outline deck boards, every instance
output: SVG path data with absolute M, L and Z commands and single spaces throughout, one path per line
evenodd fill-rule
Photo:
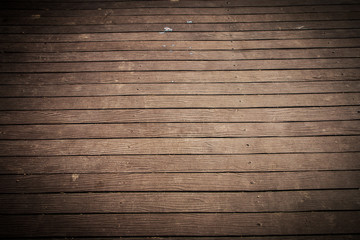
M 210 0 L 103 1 L 91 0 L 13 0 L 5 0 L 0 13 L 0 237 L 22 239 L 119 239 L 212 239 L 293 240 L 358 239 L 360 232 L 360 53 L 360 2 L 356 0 Z M 167 26 L 173 31 L 163 31 Z

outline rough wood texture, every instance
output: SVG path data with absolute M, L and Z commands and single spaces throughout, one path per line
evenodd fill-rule
M 65 215 L 61 216 L 55 215 L 17 216 L 7 216 L 7 221 L 0 226 L 0 230 L 4 236 L 12 237 L 23 236 L 27 237 L 36 236 L 57 236 L 61 235 L 82 236 L 112 236 L 116 235 L 125 236 L 160 236 L 179 235 L 186 236 L 191 235 L 195 236 L 208 235 L 216 236 L 241 235 L 286 235 L 307 234 L 320 234 L 359 233 L 358 228 L 360 213 L 356 211 L 354 212 L 342 212 L 286 213 L 250 213 L 236 214 L 232 213 L 186 214 L 118 214 L 106 215 L 102 214 L 96 215 Z M 297 227 L 293 227 L 295 223 Z
M 85 239 L 181 239 L 313 240 L 358 239 L 360 232 L 360 83 L 360 0 L 165 0 L 143 1 L 117 0 L 3 0 L 0 16 L 0 238 Z
M 260 173 L 147 173 L 97 174 L 66 174 L 44 175 L 10 175 L 8 176 L 0 175 L 1 184 L 0 193 L 33 193 L 88 192 L 141 191 L 245 191 L 266 191 L 289 190 L 322 189 L 356 189 L 360 187 L 360 173 L 357 171 L 320 171 L 318 172 L 282 172 Z
M 305 70 L 284 70 L 248 71 L 244 70 L 240 71 L 226 71 L 226 75 L 223 71 L 207 71 L 203 72 L 191 71 L 165 71 L 160 73 L 155 71 L 151 72 L 93 72 L 71 73 L 24 73 L 20 74 L 10 73 L 1 73 L 1 83 L 6 84 L 40 84 L 44 85 L 53 84 L 60 84 L 111 83 L 195 83 L 204 83 L 245 82 L 249 83 L 254 82 L 284 82 L 307 81 L 342 80 L 359 80 L 360 69 L 327 69 Z M 137 85 L 140 87 L 147 87 L 143 85 Z M 28 87 L 26 85 L 24 92 Z M 167 85 L 162 86 L 166 87 Z
M 351 38 L 349 39 L 308 39 L 286 40 L 265 40 L 231 41 L 227 40 L 219 41 L 183 41 L 179 40 L 169 41 L 165 40 L 153 41 L 145 41 L 139 40 L 135 42 L 126 42 L 126 44 L 122 41 L 94 42 L 76 42 L 58 43 L 54 42 L 46 43 L 0 43 L 0 46 L 4 49 L 4 53 L 19 52 L 23 54 L 20 56 L 27 56 L 25 52 L 45 52 L 49 53 L 72 52 L 88 52 L 93 55 L 100 54 L 92 51 L 133 51 L 131 53 L 142 50 L 143 51 L 163 51 L 158 54 L 174 55 L 165 51 L 181 51 L 214 50 L 240 50 L 263 49 L 295 49 L 299 48 L 303 49 L 318 48 L 332 48 L 359 47 L 359 38 Z M 126 54 L 130 54 L 125 52 L 122 52 L 118 55 Z
M 16 141 L 4 140 L 0 142 L 0 156 L 31 156 L 66 155 L 100 155 L 123 154 L 239 154 L 262 153 L 286 153 L 293 152 L 297 153 L 306 152 L 345 152 L 360 151 L 360 145 L 356 143 L 360 142 L 360 136 L 330 136 L 326 137 L 291 137 L 281 138 L 277 137 L 255 138 L 157 138 L 151 139 L 147 138 L 135 139 L 87 139 L 65 140 L 18 140 Z
M 27 214 L 60 213 L 112 213 L 181 212 L 260 212 L 330 210 L 352 210 L 360 208 L 360 204 L 357 200 L 360 196 L 360 191 L 356 190 L 334 190 L 316 191 L 295 191 L 273 192 L 232 192 L 217 194 L 219 193 L 191 193 L 187 192 L 177 193 L 87 193 L 61 194 L 4 194 L 0 195 L 0 212 L 7 214 Z M 284 204 L 277 204 L 281 202 Z
M 244 109 L 139 109 L 107 110 L 72 110 L 50 111 L 1 111 L 0 118 L 0 124 L 38 124 L 42 123 L 46 124 L 63 123 L 116 123 L 161 122 L 195 122 L 199 123 L 206 122 L 272 122 L 315 121 L 338 120 L 360 120 L 360 106 L 349 106 L 345 107 L 323 107 L 289 108 L 266 108 Z
M 319 136 L 323 135 L 327 136 L 336 135 L 360 135 L 360 121 L 336 121 L 332 122 L 305 122 L 283 123 L 148 123 L 126 124 L 114 124 L 100 125 L 96 124 L 56 125 L 36 125 L 0 126 L 0 139 L 59 139 L 82 138 L 130 138 L 173 137 L 251 137 L 277 136 L 280 137 L 287 136 Z
M 339 170 L 356 170 L 360 169 L 360 153 L 291 153 L 287 154 L 262 154 L 240 155 L 137 155 L 99 156 L 58 156 L 36 157 L 0 157 L 0 174 L 28 174 L 87 173 L 119 173 L 144 172 L 148 173 L 159 172 L 261 172 L 294 171 Z

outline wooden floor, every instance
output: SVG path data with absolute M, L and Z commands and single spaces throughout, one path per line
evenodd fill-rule
M 122 236 L 128 239 L 199 239 L 291 240 L 360 239 L 360 0 L 193 0 L 122 1 L 108 0 L 5 0 L 0 11 L 0 237 L 28 239 L 114 239 Z

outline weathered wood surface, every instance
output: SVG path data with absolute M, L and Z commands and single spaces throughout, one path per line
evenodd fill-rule
M 51 9 L 51 11 L 42 9 L 33 10 L 29 9 L 19 10 L 0 10 L 0 15 L 4 17 L 20 17 L 18 16 L 30 17 L 38 19 L 42 17 L 72 17 L 116 16 L 124 16 L 163 15 L 212 15 L 214 18 L 217 15 L 238 15 L 261 14 L 293 14 L 298 13 L 302 14 L 307 13 L 332 13 L 343 12 L 360 11 L 360 5 L 349 5 L 344 4 L 340 5 L 313 5 L 309 6 L 293 5 L 277 7 L 278 6 L 271 6 L 261 7 L 257 6 L 227 7 L 205 8 L 201 7 L 194 8 L 188 7 L 181 7 L 181 8 L 172 6 L 171 8 L 142 8 L 104 9 L 100 8 L 93 10 L 74 10 L 70 9 L 66 10 L 61 10 Z
M 358 171 L 320 171 L 316 172 L 282 172 L 260 173 L 146 173 L 148 174 L 140 173 L 73 174 L 37 175 L 0 175 L 1 184 L 0 193 L 32 193 L 77 192 L 90 192 L 141 191 L 222 191 L 275 191 L 282 190 L 331 189 L 358 189 L 360 185 L 359 181 L 360 175 Z
M 251 50 L 229 51 L 127 51 L 121 52 L 117 51 L 105 52 L 87 52 L 65 53 L 27 53 L 5 53 L 0 55 L 0 62 L 4 63 L 9 62 L 72 62 L 117 61 L 156 60 L 160 61 L 169 60 L 205 60 L 209 61 L 226 60 L 245 60 L 268 59 L 300 59 L 323 58 L 357 58 L 360 54 L 360 48 L 333 48 L 329 49 L 311 49 L 287 50 L 289 49 L 279 50 L 274 49 L 268 50 Z
M 5 62 L 5 56 L 9 57 L 8 62 L 11 56 L 3 53 L 19 52 L 23 54 L 22 56 L 28 56 L 25 52 L 36 52 L 57 53 L 57 57 L 61 56 L 60 52 L 87 52 L 96 56 L 98 51 L 133 51 L 129 53 L 123 52 L 121 54 L 129 54 L 138 51 L 163 51 L 156 54 L 170 54 L 165 51 L 186 51 L 190 52 L 200 50 L 232 50 L 236 51 L 241 50 L 266 49 L 304 49 L 309 49 L 308 51 L 315 51 L 310 49 L 314 48 L 332 48 L 359 47 L 360 38 L 340 39 L 327 39 L 308 39 L 286 40 L 252 40 L 242 41 L 237 40 L 233 41 L 225 40 L 214 41 L 210 40 L 204 41 L 186 41 L 176 40 L 170 41 L 166 40 L 150 41 L 145 41 L 139 40 L 135 42 L 126 42 L 126 44 L 122 41 L 92 42 L 73 42 L 63 43 L 59 42 L 41 43 L 0 43 L 0 46 L 5 50 L 1 55 Z M 328 49 L 329 52 L 335 50 Z M 267 54 L 272 54 L 269 50 Z
M 0 214 L 0 237 L 59 239 L 70 238 L 91 239 L 128 237 L 132 239 L 242 239 L 263 240 L 267 239 L 292 240 L 359 239 L 360 184 L 360 61 L 360 2 L 356 0 L 240 0 L 218 1 L 159 0 L 155 1 L 39 0 L 4 0 L 0 12 Z M 171 27 L 173 32 L 164 32 L 164 27 Z
M 4 34 L 0 35 L 0 42 L 13 43 L 24 43 L 28 42 L 35 43 L 77 42 L 96 42 L 100 41 L 104 42 L 115 41 L 143 41 L 145 38 L 147 41 L 164 40 L 170 40 L 177 41 L 180 39 L 183 41 L 189 40 L 190 41 L 222 41 L 226 40 L 230 41 L 251 40 L 282 40 L 287 39 L 291 40 L 298 39 L 329 39 L 336 38 L 340 39 L 353 38 L 360 38 L 360 29 L 352 29 L 312 30 L 303 30 L 299 29 L 293 30 L 260 31 L 226 32 L 212 32 L 210 27 L 209 32 L 172 32 L 165 34 L 159 34 L 160 31 L 163 31 L 163 26 L 155 32 L 150 32 L 144 33 L 140 32 L 118 33 L 86 33 L 80 34 L 77 32 L 70 34 L 31 34 L 27 33 L 13 34 Z
M 77 174 L 82 173 L 128 173 L 135 172 L 139 173 L 172 172 L 259 172 L 311 171 L 338 170 L 356 170 L 360 169 L 360 162 L 358 161 L 360 153 L 356 152 L 350 153 L 299 153 L 275 154 L 225 155 L 227 154 L 217 155 L 131 155 L 99 156 L 68 156 L 26 157 L 0 157 L 0 174 L 44 174 L 73 173 Z
M 360 136 L 322 136 L 320 137 L 291 137 L 281 138 L 277 137 L 251 138 L 164 138 L 120 139 L 82 139 L 60 140 L 22 140 L 12 141 L 8 140 L 0 141 L 0 156 L 34 156 L 69 155 L 99 155 L 122 154 L 240 154 L 263 153 L 287 153 L 292 152 L 296 153 L 311 152 L 345 152 L 360 151 Z
M 171 26 L 174 32 L 229 32 L 254 31 L 252 32 L 261 31 L 294 30 L 312 30 L 319 29 L 323 30 L 332 29 L 349 29 L 358 28 L 360 24 L 360 20 L 343 21 L 339 20 L 337 21 L 319 21 L 279 22 L 232 23 L 219 23 L 213 24 L 209 23 L 189 24 L 184 23 L 180 24 L 176 23 L 172 23 Z M 13 26 L 0 26 L 0 31 L 3 33 L 42 33 L 68 33 L 105 33 L 128 32 L 155 32 L 160 35 L 164 28 L 164 24 L 159 24 L 156 23 L 152 24 L 141 24 L 137 25 L 131 24 L 109 25 L 110 24 L 100 25 L 84 25 L 80 26 L 76 25 L 62 26 Z M 172 34 L 163 32 L 163 34 Z
M 0 125 L 0 139 L 47 139 L 96 138 L 121 138 L 182 137 L 257 137 L 273 136 L 276 137 L 301 136 L 313 136 L 350 135 L 360 135 L 360 121 L 327 121 L 325 122 L 304 122 L 282 123 L 157 123 L 113 124 L 76 124 L 54 125 L 30 125 L 6 126 Z
M 330 94 L 301 94 L 279 95 L 230 95 L 232 96 L 217 95 L 207 96 L 209 95 L 196 96 L 192 95 L 160 96 L 109 96 L 87 97 L 68 97 L 34 98 L 1 98 L 0 110 L 57 110 L 61 109 L 65 110 L 74 109 L 131 109 L 136 108 L 140 109 L 149 108 L 238 108 L 286 107 L 325 106 L 351 106 L 360 104 L 360 93 L 344 93 Z
M 330 21 L 339 20 L 355 20 L 360 19 L 359 12 L 338 12 L 334 13 L 319 13 L 285 14 L 272 14 L 250 15 L 180 15 L 176 16 L 168 15 L 142 16 L 114 16 L 113 13 L 106 15 L 106 18 L 97 16 L 75 17 L 44 17 L 40 14 L 36 14 L 26 17 L 21 16 L 17 17 L 0 17 L 0 25 L 48 25 L 52 26 L 57 25 L 89 25 L 110 24 L 114 25 L 119 24 L 147 24 L 162 23 L 160 24 L 187 23 L 191 18 L 191 24 L 206 23 L 225 23 L 248 22 L 271 22 L 294 21 L 322 21 L 326 20 Z M 357 9 L 359 6 L 355 6 Z
M 0 95 L 2 98 L 7 97 L 60 97 L 93 96 L 116 96 L 147 95 L 240 95 L 254 95 L 259 94 L 263 95 L 270 94 L 291 94 L 341 93 L 353 93 L 360 92 L 360 81 L 355 80 L 351 81 L 328 81 L 306 82 L 280 82 L 276 83 L 272 82 L 260 83 L 202 83 L 194 84 L 192 83 L 178 84 L 91 84 L 35 85 L 37 84 L 25 86 L 21 85 L 0 85 Z
M 320 81 L 333 80 L 337 81 L 350 80 L 359 80 L 360 69 L 327 69 L 305 70 L 272 70 L 260 71 L 256 70 L 250 71 L 205 71 L 201 72 L 195 71 L 164 71 L 160 73 L 156 71 L 148 72 L 92 72 L 68 73 L 0 73 L 2 84 L 39 84 L 43 85 L 54 84 L 82 84 L 89 83 L 93 84 L 106 83 L 192 83 L 239 83 L 244 82 L 248 83 L 261 82 L 285 82 L 308 81 Z M 25 91 L 30 86 L 23 86 Z M 144 85 L 137 85 L 143 89 Z M 162 87 L 166 88 L 166 84 Z M 308 91 L 312 91 L 309 87 Z
M 199 123 L 206 122 L 273 122 L 314 121 L 339 120 L 360 120 L 360 106 L 345 106 L 343 107 L 322 107 L 278 108 L 233 109 L 134 109 L 104 110 L 64 110 L 58 111 L 54 110 L 40 111 L 1 111 L 0 118 L 0 124 L 32 124 L 77 123 L 124 123 L 155 122 L 195 122 Z
M 107 215 L 103 214 L 91 215 L 63 215 L 7 216 L 7 221 L 0 226 L 0 229 L 4 236 L 12 237 L 23 236 L 27 237 L 36 236 L 57 236 L 61 235 L 82 236 L 112 236 L 116 235 L 125 236 L 163 236 L 176 235 L 184 236 L 193 235 L 197 236 L 206 235 L 216 236 L 241 235 L 286 235 L 309 234 L 323 234 L 358 233 L 359 216 L 359 212 L 343 212 L 339 212 L 277 213 L 248 213 L 236 214 L 232 213 L 186 214 L 115 214 Z
M 63 194 L 4 194 L 0 195 L 0 212 L 7 214 L 16 214 L 73 213 L 148 213 L 153 212 L 157 213 L 176 212 L 273 212 L 299 211 L 352 210 L 360 208 L 360 204 L 357 200 L 360 196 L 360 191 L 356 190 L 315 190 L 313 191 L 253 192 L 225 192 L 220 194 L 216 193 L 196 192 L 175 192 L 123 193 L 85 193 Z M 284 204 L 277 204 L 281 202 Z

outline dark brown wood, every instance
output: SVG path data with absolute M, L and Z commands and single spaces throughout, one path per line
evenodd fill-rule
M 45 123 L 49 124 L 58 123 L 107 123 L 152 122 L 272 122 L 295 121 L 313 121 L 336 120 L 360 120 L 359 114 L 360 110 L 360 106 L 350 106 L 346 107 L 320 107 L 298 108 L 274 108 L 242 109 L 151 109 L 95 110 L 75 110 L 53 111 L 2 111 L 0 115 L 0 124 L 34 124 Z
M 103 51 L 117 51 L 128 50 L 163 51 L 162 53 L 166 53 L 165 51 L 185 51 L 208 50 L 236 50 L 261 49 L 280 49 L 315 48 L 359 47 L 360 38 L 352 38 L 350 39 L 311 39 L 289 40 L 276 40 L 222 41 L 167 41 L 163 40 L 157 41 L 130 41 L 125 44 L 121 41 L 117 42 L 88 42 L 50 43 L 0 43 L 1 48 L 3 48 L 5 52 L 20 52 L 26 56 L 25 52 L 52 52 L 56 53 L 65 52 Z M 121 54 L 130 54 L 125 52 L 120 53 Z M 95 55 L 99 53 L 91 53 Z
M 335 93 L 360 92 L 360 81 L 321 81 L 317 82 L 310 82 L 256 83 L 226 83 L 222 84 L 218 83 L 194 84 L 108 84 L 98 84 L 44 85 L 0 85 L 0 97 L 28 97 L 81 96 L 103 96 L 136 95 L 188 95 L 192 94 L 203 95 L 228 95 L 267 94 L 283 94 L 306 93 Z
M 32 214 L 55 213 L 140 213 L 191 212 L 270 212 L 299 211 L 350 210 L 359 209 L 360 203 L 356 200 L 360 198 L 360 191 L 356 190 L 335 190 L 319 191 L 314 191 L 257 192 L 225 192 L 220 194 L 216 193 L 190 193 L 186 192 L 180 193 L 97 193 L 63 194 L 4 194 L 0 195 L 0 212 L 3 214 Z M 282 201 L 285 204 L 277 204 Z
M 263 153 L 287 153 L 292 152 L 296 153 L 311 152 L 349 152 L 360 151 L 360 146 L 357 144 L 360 140 L 359 136 L 330 136 L 326 137 L 292 137 L 280 138 L 276 137 L 256 138 L 161 138 L 151 139 L 147 138 L 139 139 L 95 139 L 63 140 L 46 140 L 48 141 L 36 140 L 0 141 L 0 156 L 34 156 L 69 155 L 97 155 L 130 154 L 240 154 Z
M 249 22 L 255 23 L 256 22 L 271 22 L 294 21 L 307 21 L 332 20 L 330 21 L 339 20 L 354 20 L 359 19 L 359 12 L 348 12 L 344 13 L 340 12 L 341 13 L 319 13 L 285 14 L 272 14 L 250 15 L 172 15 L 139 16 L 113 16 L 112 14 L 99 17 L 95 16 L 77 17 L 42 17 L 41 14 L 36 14 L 26 17 L 0 17 L 0 25 L 48 25 L 52 26 L 57 25 L 81 25 L 114 24 L 112 25 L 121 24 L 151 24 L 158 23 L 162 24 L 185 23 L 191 19 L 192 24 L 205 23 L 226 23 Z
M 89 215 L 67 215 L 63 216 L 53 215 L 21 216 L 7 216 L 0 229 L 4 236 L 10 237 L 23 236 L 29 237 L 34 236 L 57 236 L 61 235 L 72 236 L 163 236 L 176 235 L 184 236 L 193 235 L 198 236 L 205 235 L 210 236 L 247 235 L 280 235 L 311 234 L 358 233 L 359 216 L 359 212 L 327 212 L 323 213 L 316 212 L 312 213 L 258 213 L 228 214 L 224 213 L 202 214 L 153 214 Z M 297 228 L 293 227 L 296 222 Z
M 129 138 L 172 137 L 251 137 L 274 136 L 305 136 L 338 135 L 360 135 L 360 121 L 336 121 L 332 122 L 304 122 L 282 123 L 148 123 L 126 124 L 111 124 L 101 125 L 97 124 L 55 125 L 38 125 L 0 126 L 0 139 L 60 139 L 83 138 Z
M 287 154 L 262 154 L 240 155 L 137 155 L 99 156 L 59 156 L 37 157 L 0 157 L 0 174 L 34 174 L 81 173 L 127 173 L 136 172 L 140 173 L 167 172 L 260 172 L 265 171 L 269 172 L 286 171 L 305 171 L 328 170 L 356 170 L 360 169 L 360 165 L 359 161 L 360 153 L 291 153 Z
M 193 7 L 191 8 L 204 7 L 211 8 L 216 7 L 257 6 L 286 6 L 293 5 L 291 6 L 304 5 L 328 5 L 351 4 L 358 4 L 358 1 L 354 0 L 329 0 L 325 3 L 320 0 L 314 0 L 292 1 L 290 5 L 287 0 L 275 0 L 271 1 L 263 0 L 252 1 L 248 0 L 219 1 L 169 1 L 153 1 L 149 3 L 145 1 L 123 2 L 103 2 L 85 3 L 87 2 L 80 3 L 56 2 L 52 3 L 46 2 L 33 2 L 29 3 L 25 1 L 21 4 L 14 2 L 6 2 L 3 7 L 3 9 L 86 9 L 129 8 L 172 7 Z
M 330 58 L 356 58 L 360 56 L 360 48 L 348 48 L 332 49 L 308 49 L 290 50 L 286 49 L 282 50 L 251 50 L 229 51 L 156 51 L 127 51 L 121 52 L 117 51 L 103 52 L 89 52 L 67 53 L 12 53 L 5 53 L 0 55 L 0 62 L 6 63 L 7 62 L 77 62 L 100 61 L 122 61 L 145 60 L 206 60 L 210 61 L 221 60 L 242 60 L 265 59 L 285 59 Z
M 226 32 L 231 31 L 235 32 L 242 31 L 264 31 L 293 30 L 338 29 L 354 29 L 359 27 L 360 20 L 340 21 L 315 21 L 283 22 L 239 23 L 193 24 L 188 24 L 184 23 L 180 24 L 176 23 L 172 23 L 171 26 L 174 32 Z M 164 24 L 159 24 L 156 23 L 152 24 L 131 24 L 109 25 L 89 25 L 75 26 L 71 25 L 67 26 L 53 26 L 49 27 L 45 26 L 0 26 L 0 31 L 3 33 L 25 33 L 29 34 L 40 33 L 68 33 L 98 33 L 133 32 L 154 32 L 166 34 L 164 31 Z
M 189 70 L 196 71 L 219 70 L 223 71 L 228 70 L 256 70 L 279 69 L 309 69 L 344 68 L 360 68 L 360 63 L 359 58 L 333 58 L 331 59 L 300 59 L 278 60 L 249 60 L 227 61 L 150 61 L 139 61 L 99 62 L 85 62 L 63 63 L 2 63 L 0 66 L 0 72 L 13 72 L 17 73 L 32 72 L 87 72 L 106 71 L 110 72 L 133 71 L 184 71 Z
M 360 145 L 360 44 L 360 0 L 157 0 L 151 1 L 99 0 L 3 0 L 0 14 L 0 160 L 0 238 L 62 239 L 67 238 L 95 239 L 127 237 L 131 239 L 242 239 L 263 240 L 268 239 L 291 240 L 358 239 L 360 221 Z M 171 32 L 164 32 L 165 27 L 173 28 Z
M 133 15 L 137 16 L 148 15 L 159 15 L 163 14 L 168 15 L 221 15 L 254 14 L 278 14 L 301 13 L 299 14 L 308 13 L 326 13 L 343 12 L 360 11 L 360 5 L 343 5 L 327 5 L 297 6 L 286 6 L 276 7 L 272 6 L 262 7 L 246 7 L 242 6 L 242 7 L 210 8 L 204 8 L 200 7 L 194 8 L 185 8 L 183 7 L 179 8 L 175 7 L 167 8 L 144 8 L 104 9 L 99 8 L 95 10 L 59 10 L 51 9 L 51 11 L 42 9 L 34 10 L 25 9 L 23 10 L 0 10 L 0 16 L 12 17 L 27 16 L 35 18 L 48 17 L 65 17 L 84 16 L 88 17 L 91 16 L 129 16 Z
M 244 108 L 277 107 L 332 106 L 348 106 L 360 104 L 360 94 L 356 93 L 346 93 L 330 94 L 301 94 L 279 95 L 237 95 L 226 96 L 222 95 L 206 96 L 196 96 L 192 95 L 188 96 L 112 96 L 86 97 L 67 97 L 45 98 L 2 98 L 0 104 L 0 110 L 57 110 L 61 109 L 65 110 L 72 109 L 124 109 L 137 108 L 141 109 L 150 108 Z
M 224 32 L 172 32 L 165 34 L 159 34 L 160 31 L 163 31 L 163 26 L 156 32 L 148 32 L 144 33 L 140 32 L 126 33 L 106 33 L 60 34 L 4 34 L 0 35 L 0 42 L 14 43 L 18 42 L 22 43 L 29 42 L 47 43 L 56 42 L 94 42 L 101 41 L 105 42 L 112 41 L 137 41 L 146 39 L 147 41 L 162 40 L 170 40 L 177 41 L 180 39 L 184 41 L 189 40 L 205 41 L 209 40 L 213 41 L 224 40 L 236 41 L 237 40 L 273 40 L 296 39 L 310 39 L 349 38 L 360 38 L 360 29 L 356 29 L 310 30 L 306 30 L 297 29 L 293 30 L 265 31 Z
M 287 190 L 328 189 L 348 189 L 359 188 L 360 184 L 359 180 L 360 176 L 360 171 L 332 171 L 318 172 L 284 172 L 262 173 L 150 173 L 146 174 L 142 173 L 104 174 L 78 174 L 32 175 L 0 175 L 1 184 L 0 189 L 0 193 L 31 193 L 60 192 L 78 192 L 131 191 L 264 191 Z
M 224 83 L 228 82 L 232 83 L 251 82 L 275 82 L 314 81 L 337 80 L 359 80 L 360 74 L 360 69 L 317 69 L 315 70 L 291 70 L 241 71 L 226 71 L 226 75 L 223 71 L 205 71 L 201 72 L 195 71 L 166 71 L 160 73 L 155 71 L 151 72 L 103 72 L 69 73 L 12 73 L 0 73 L 1 84 L 60 84 L 111 83 L 200 83 Z

